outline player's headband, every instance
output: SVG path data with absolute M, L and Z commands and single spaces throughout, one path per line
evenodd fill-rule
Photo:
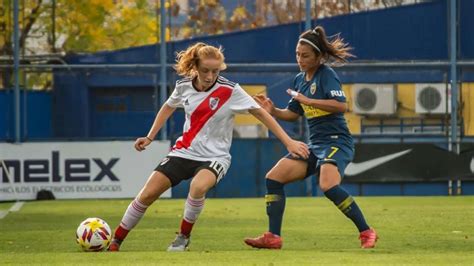
M 316 49 L 320 54 L 321 52 L 320 48 L 314 43 L 314 42 L 307 38 L 304 38 L 307 36 L 313 34 L 317 36 L 319 36 L 319 34 L 316 30 L 316 28 L 312 30 L 311 31 L 309 34 L 305 34 L 305 37 L 301 37 L 299 40 L 299 41 L 304 42 L 310 45 Z
M 303 37 L 302 36 L 299 40 L 300 42 L 304 42 L 310 45 L 316 49 L 320 54 L 321 52 L 321 51 L 316 44 L 315 44 L 311 41 Z

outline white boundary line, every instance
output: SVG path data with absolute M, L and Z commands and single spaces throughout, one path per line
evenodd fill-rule
M 4 160 L 0 160 L 1 162 L 1 167 L 6 175 L 10 185 L 13 190 L 14 197 L 16 201 L 18 201 L 18 197 L 15 188 L 15 182 L 12 178 L 8 169 L 5 164 Z
M 26 202 L 16 202 L 8 209 L 10 210 L 4 211 L 0 211 L 0 220 L 4 218 L 8 215 L 9 212 L 18 212 L 25 203 Z
M 8 214 L 10 212 L 18 212 L 24 204 L 26 202 L 23 202 L 19 201 L 16 192 L 14 182 L 14 180 L 12 179 L 7 167 L 6 166 L 3 160 L 0 160 L 1 161 L 1 165 L 0 169 L 3 169 L 6 175 L 13 190 L 15 197 L 15 198 L 17 201 L 11 206 L 9 210 L 5 211 L 0 211 L 0 219 L 1 219 L 5 218 Z
M 15 203 L 9 210 L 9 212 L 18 212 L 24 204 L 26 202 L 17 201 L 19 202 L 15 202 Z

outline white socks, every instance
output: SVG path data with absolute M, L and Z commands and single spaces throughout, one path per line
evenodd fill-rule
M 121 221 L 120 226 L 126 230 L 130 230 L 134 228 L 138 223 L 143 216 L 148 206 L 147 206 L 143 204 L 136 198 L 131 202 L 126 211 Z
M 185 205 L 183 219 L 190 223 L 195 223 L 198 218 L 199 215 L 202 211 L 204 207 L 205 197 L 204 197 L 197 199 L 192 198 L 188 193 L 187 201 L 186 199 Z
M 120 226 L 126 230 L 130 230 L 134 228 L 138 223 L 143 216 L 146 211 L 148 207 L 142 203 L 138 199 L 134 199 L 130 204 L 127 209 L 121 221 Z M 183 219 L 190 223 L 195 223 L 198 218 L 204 207 L 205 197 L 195 199 L 188 195 L 185 205 Z

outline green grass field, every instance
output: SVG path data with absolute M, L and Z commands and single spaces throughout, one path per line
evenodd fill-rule
M 369 223 L 377 229 L 380 237 L 377 247 L 371 250 L 360 250 L 357 229 L 326 198 L 288 198 L 283 231 L 284 245 L 282 250 L 258 250 L 247 247 L 242 241 L 245 236 L 254 236 L 266 230 L 267 223 L 263 199 L 207 199 L 205 209 L 195 227 L 189 252 L 179 253 L 169 253 L 164 250 L 173 239 L 181 218 L 184 200 L 161 200 L 150 207 L 141 222 L 130 234 L 119 253 L 89 253 L 80 251 L 75 241 L 75 230 L 79 223 L 87 217 L 103 217 L 112 228 L 116 226 L 130 200 L 66 200 L 27 202 L 19 212 L 12 212 L 0 221 L 0 264 L 41 264 L 46 265 L 65 264 L 80 265 L 84 264 L 137 265 L 152 264 L 167 265 L 171 264 L 208 265 L 311 265 L 342 264 L 376 265 L 401 264 L 474 265 L 474 197 L 360 197 L 356 199 L 362 208 Z M 8 210 L 13 203 L 0 203 L 0 210 Z

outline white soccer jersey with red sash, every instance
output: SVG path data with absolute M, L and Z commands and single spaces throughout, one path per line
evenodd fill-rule
M 178 138 L 169 155 L 199 161 L 218 161 L 225 169 L 224 174 L 229 169 L 231 157 L 229 151 L 231 146 L 234 123 L 234 114 L 248 111 L 250 109 L 261 108 L 239 85 L 219 76 L 215 84 L 208 90 L 204 92 L 197 91 L 193 86 L 191 79 L 187 78 L 177 81 L 173 92 L 165 104 L 175 108 L 179 107 L 183 107 L 185 112 L 185 123 L 183 129 L 183 135 Z

